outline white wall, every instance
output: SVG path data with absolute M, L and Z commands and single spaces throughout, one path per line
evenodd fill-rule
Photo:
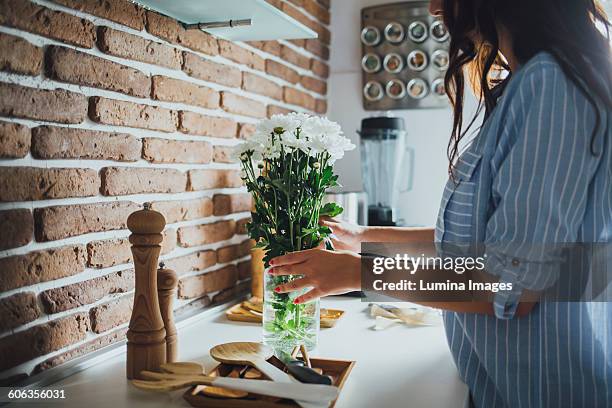
M 390 112 L 390 115 L 404 117 L 408 131 L 408 143 L 416 151 L 415 173 L 412 191 L 400 195 L 402 216 L 408 225 L 434 225 L 443 188 L 447 178 L 447 169 L 446 148 L 452 125 L 452 114 L 450 108 L 434 110 L 403 110 Z M 363 7 L 393 2 L 389 0 L 332 0 L 332 34 L 331 75 L 329 85 L 329 118 L 341 124 L 346 134 L 358 145 L 359 139 L 355 131 L 359 128 L 361 119 L 386 113 L 384 112 L 365 112 L 362 106 L 361 77 L 360 12 Z M 337 166 L 344 192 L 362 190 L 360 159 L 358 148 L 346 156 Z

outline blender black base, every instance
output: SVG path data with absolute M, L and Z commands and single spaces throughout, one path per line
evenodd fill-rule
M 393 219 L 394 218 L 393 211 L 392 207 L 382 206 L 369 206 L 368 211 L 368 226 L 397 226 Z

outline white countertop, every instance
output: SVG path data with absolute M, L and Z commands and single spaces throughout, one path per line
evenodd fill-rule
M 321 330 L 318 348 L 311 354 L 315 356 L 357 361 L 348 379 L 337 403 L 336 408 L 357 408 L 361 407 L 392 408 L 399 407 L 422 408 L 462 408 L 468 390 L 459 378 L 447 345 L 442 325 L 431 327 L 407 327 L 399 324 L 383 331 L 370 330 L 375 321 L 367 315 L 367 304 L 353 298 L 333 297 L 322 301 L 323 307 L 341 309 L 347 312 L 334 328 Z M 125 377 L 125 346 L 120 351 L 92 367 L 77 373 L 47 388 L 65 390 L 66 399 L 59 403 L 48 400 L 44 402 L 45 407 L 76 407 L 85 408 L 102 407 L 161 408 L 190 406 L 182 399 L 182 391 L 166 394 L 148 393 L 131 387 Z M 237 341 L 261 341 L 261 327 L 257 324 L 230 322 L 220 312 L 195 321 L 191 324 L 179 329 L 179 360 L 201 362 L 209 369 L 214 363 L 207 353 L 211 346 L 222 343 Z M 24 406 L 20 403 L 14 407 Z

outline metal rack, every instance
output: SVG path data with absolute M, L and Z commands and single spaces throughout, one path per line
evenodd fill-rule
M 362 10 L 361 41 L 362 45 L 363 99 L 364 109 L 373 111 L 407 109 L 444 108 L 449 107 L 444 88 L 444 78 L 448 65 L 449 36 L 443 23 L 430 15 L 428 10 L 429 2 L 419 2 L 403 2 L 365 8 Z

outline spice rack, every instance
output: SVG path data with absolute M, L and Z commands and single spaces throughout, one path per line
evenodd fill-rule
M 364 109 L 373 111 L 407 109 L 446 108 L 448 104 L 444 88 L 444 77 L 448 67 L 449 35 L 442 21 L 430 15 L 428 10 L 429 2 L 403 2 L 365 8 L 361 12 L 361 33 L 362 55 L 361 64 L 363 75 L 362 87 Z

